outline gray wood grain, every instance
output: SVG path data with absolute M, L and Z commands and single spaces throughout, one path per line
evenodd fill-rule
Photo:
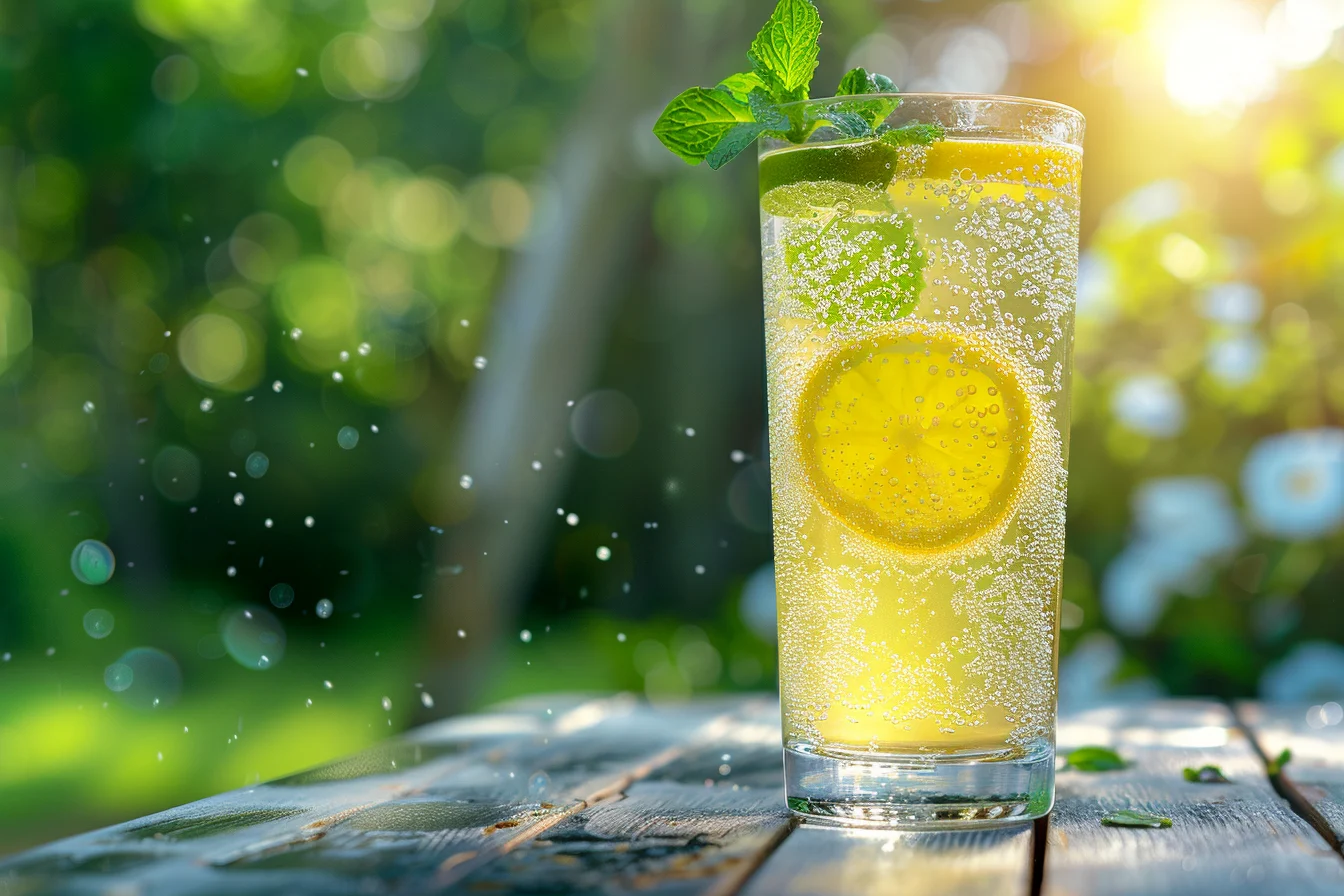
M 1281 775 L 1281 783 L 1317 814 L 1318 821 L 1327 826 L 1335 844 L 1344 839 L 1344 724 L 1332 715 L 1312 711 L 1304 707 L 1274 706 L 1245 702 L 1235 705 L 1237 716 L 1251 733 L 1265 758 L 1277 757 L 1285 748 L 1292 750 L 1292 758 Z
M 1046 846 L 1043 891 L 1048 896 L 1071 894 L 1219 894 L 1337 894 L 1344 891 L 1344 864 L 1315 830 L 1293 812 L 1273 790 L 1260 759 L 1225 705 L 1202 701 L 1161 701 L 1148 704 L 1102 708 L 1064 718 L 1058 731 L 1061 756 L 1079 746 L 1094 744 L 1115 748 L 1130 764 L 1123 770 L 1095 773 L 1064 770 L 1058 776 L 1056 802 Z M 1098 820 L 1107 813 L 1128 807 L 1172 818 L 1173 827 L 1159 830 L 1103 827 Z M 1184 782 L 1182 768 L 1218 764 L 1233 783 L 1220 785 Z
M 972 896 L 1024 896 L 1029 892 L 1032 860 L 1031 824 L 964 832 L 889 832 L 802 824 L 789 835 L 751 879 L 742 896 L 875 896 L 896 893 L 912 896 L 923 894 L 954 894 Z

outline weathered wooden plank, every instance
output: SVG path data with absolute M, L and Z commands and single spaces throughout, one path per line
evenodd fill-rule
M 1275 758 L 1285 749 L 1292 750 L 1292 758 L 1281 774 L 1281 784 L 1314 812 L 1316 824 L 1326 826 L 1335 845 L 1344 840 L 1344 725 L 1339 717 L 1337 705 L 1313 708 L 1276 706 L 1244 702 L 1235 705 L 1237 716 L 1256 741 L 1264 757 Z
M 1091 710 L 1062 720 L 1059 733 L 1061 755 L 1078 746 L 1094 744 L 1112 747 L 1130 764 L 1123 770 L 1093 773 L 1065 770 L 1058 777 L 1057 798 L 1046 846 L 1043 891 L 1048 896 L 1071 894 L 1217 894 L 1221 896 L 1244 893 L 1337 894 L 1344 891 L 1344 864 L 1324 840 L 1274 792 L 1259 758 L 1225 705 L 1203 701 L 1161 701 L 1153 703 Z M 1105 828 L 1099 821 L 1106 813 L 1128 807 L 1172 818 L 1170 829 Z M 1219 764 L 1232 784 L 1197 784 L 1184 781 L 1182 768 Z
M 864 896 L 895 893 L 911 896 L 954 893 L 963 896 L 1023 896 L 1030 892 L 1032 857 L 1032 825 L 1028 823 L 974 831 L 896 832 L 832 827 L 805 823 L 792 832 L 751 878 L 742 896 Z

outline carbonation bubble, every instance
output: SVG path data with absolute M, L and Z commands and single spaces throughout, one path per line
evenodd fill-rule
M 199 491 L 201 478 L 201 469 L 200 462 L 196 455 L 187 449 L 174 445 L 169 445 L 161 449 L 153 461 L 152 478 L 155 486 L 163 496 L 171 501 L 185 503 L 195 498 Z
M 133 670 L 125 663 L 119 661 L 111 664 L 104 671 L 104 682 L 107 687 L 114 692 L 122 692 L 126 690 L 132 685 L 134 678 Z
M 269 598 L 271 603 L 278 608 L 286 608 L 290 606 L 294 600 L 295 594 L 294 589 L 289 585 L 285 583 L 279 583 L 271 587 L 269 594 Z
M 283 658 L 286 642 L 285 631 L 278 619 L 266 609 L 255 605 L 236 608 L 221 617 L 220 634 L 228 654 L 246 668 L 262 670 L 272 667 Z
M 344 426 L 338 431 L 337 438 L 338 445 L 345 450 L 350 450 L 356 447 L 360 436 L 358 430 L 351 426 Z
M 71 568 L 76 578 L 84 584 L 99 585 L 106 583 L 112 576 L 115 565 L 115 559 L 111 550 L 102 542 L 88 538 L 76 545 L 71 556 Z
M 245 470 L 248 475 L 255 479 L 262 478 L 268 471 L 270 462 L 267 455 L 259 451 L 255 451 L 247 456 L 245 463 Z
M 113 630 L 115 621 L 112 613 L 104 609 L 91 609 L 83 617 L 83 628 L 89 636 L 96 639 L 106 638 Z
M 331 600 L 325 598 L 318 601 L 315 608 L 316 615 L 320 618 L 326 619 L 330 617 L 334 610 L 334 606 Z
M 206 397 L 201 400 L 199 404 L 200 410 L 203 412 L 208 413 L 212 411 L 214 406 L 213 398 Z
M 175 659 L 163 651 L 146 646 L 129 650 L 105 670 L 104 681 L 110 689 L 118 693 L 123 702 L 136 708 L 149 710 L 165 708 L 175 703 L 180 696 L 182 685 L 181 671 Z

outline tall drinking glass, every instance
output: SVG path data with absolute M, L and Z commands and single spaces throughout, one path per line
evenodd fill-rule
M 887 140 L 849 140 L 827 125 L 801 145 L 764 140 L 759 160 L 775 558 L 787 799 L 795 813 L 838 821 L 941 828 L 1044 816 L 1053 805 L 1059 589 L 1064 546 L 1072 334 L 1078 254 L 1083 117 L 1064 105 L 1008 97 L 905 94 L 887 120 Z M 843 97 L 786 107 L 792 118 L 805 122 L 845 112 Z M 913 123 L 942 125 L 942 139 L 928 140 Z

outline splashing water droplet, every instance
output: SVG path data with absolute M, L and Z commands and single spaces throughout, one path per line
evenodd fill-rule
M 291 339 L 297 341 L 302 337 L 303 333 L 302 329 L 295 327 L 290 330 L 289 334 Z
M 324 680 L 323 683 L 324 688 L 330 690 L 334 688 L 333 683 L 329 680 Z
M 735 449 L 730 452 L 730 460 L 734 463 L 741 463 L 745 461 L 747 456 L 746 453 L 739 449 Z
M 304 519 L 304 524 L 306 528 L 311 528 L 315 525 L 315 521 L 314 517 L 310 516 L 306 516 Z
M 339 360 L 343 363 L 349 361 L 350 355 L 348 351 L 342 350 L 338 356 Z
M 520 630 L 519 637 L 523 643 L 529 643 L 532 639 L 532 635 L 531 631 L 527 629 Z
M 421 691 L 420 698 L 422 705 L 426 708 L 434 708 L 434 698 L 427 692 Z
M 339 371 L 333 371 L 331 375 L 331 379 L 335 382 L 339 383 L 343 381 L 344 378 L 342 373 Z
M 697 564 L 694 568 L 695 573 L 698 575 L 703 575 L 707 569 L 703 565 Z
M 246 668 L 261 670 L 269 668 L 279 662 L 284 655 L 286 640 L 284 628 L 276 617 L 263 607 L 254 605 L 237 608 L 221 616 L 220 636 L 229 655 Z
M 358 355 L 368 357 L 372 351 L 370 343 L 366 342 L 363 342 L 358 345 L 357 349 Z
M 212 411 L 214 406 L 213 398 L 206 397 L 201 400 L 199 404 L 199 407 L 202 412 L 208 413 Z
M 543 467 L 542 463 L 538 460 L 531 461 L 531 468 L 535 471 L 540 471 Z
M 226 575 L 231 578 L 236 576 L 237 570 L 235 566 L 228 566 L 226 570 Z
M 82 409 L 85 414 L 93 414 L 96 408 L 92 401 L 85 401 L 82 406 Z
M 460 487 L 464 489 L 471 489 L 475 481 L 472 476 L 464 474 L 460 477 L 459 482 Z
M 343 449 L 348 450 L 354 449 L 357 445 L 360 437 L 359 431 L 352 426 L 344 426 L 338 431 L 337 438 L 338 445 Z
M 301 77 L 308 77 L 309 73 L 307 69 L 300 67 L 296 69 L 296 73 Z
M 466 632 L 462 629 L 457 629 L 457 635 L 460 639 L 464 639 L 466 636 Z
M 694 437 L 696 434 L 696 430 L 690 427 L 686 427 L 684 431 L 687 437 Z
M 596 551 L 596 556 L 598 560 L 605 561 L 609 560 L 612 554 L 610 548 L 606 546 L 599 546 Z
M 283 381 L 277 380 L 272 383 L 271 387 L 274 393 L 279 393 L 283 391 L 284 386 Z
M 268 471 L 270 462 L 267 455 L 259 451 L 254 451 L 245 459 L 245 472 L 251 477 L 255 479 L 261 479 Z
M 571 526 L 577 526 L 579 522 L 579 517 L 576 513 L 568 513 L 565 518 L 566 523 Z
M 237 506 L 242 506 L 245 502 L 245 496 L 240 491 L 233 496 L 233 503 Z
M 264 526 L 269 529 L 273 527 L 274 523 L 273 524 L 273 519 L 267 517 L 264 521 Z
M 381 700 L 382 708 L 386 711 L 391 711 L 392 707 L 392 702 L 389 697 L 384 696 Z
M 476 356 L 473 360 L 473 367 L 478 370 L 484 370 L 488 364 L 488 360 L 483 356 Z
M 320 618 L 325 619 L 331 617 L 334 611 L 334 605 L 331 600 L 325 598 L 318 601 L 315 608 L 316 615 Z
M 285 583 L 278 583 L 269 590 L 269 598 L 271 603 L 278 608 L 287 608 L 292 604 L 295 597 L 294 589 L 289 585 Z
M 101 639 L 106 637 L 113 631 L 115 620 L 112 613 L 104 609 L 91 609 L 83 616 L 83 627 L 87 635 L 95 639 Z
M 92 539 L 87 539 L 78 543 L 71 554 L 71 569 L 77 579 L 84 584 L 99 585 L 106 583 L 112 576 L 115 568 L 115 556 L 105 543 Z

